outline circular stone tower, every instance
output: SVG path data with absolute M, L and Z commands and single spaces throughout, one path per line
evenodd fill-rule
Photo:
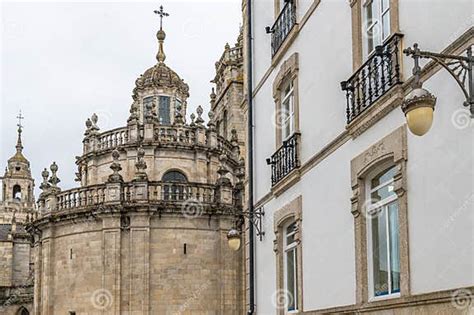
M 82 155 L 77 158 L 77 179 L 81 184 L 79 188 L 63 191 L 58 187 L 57 164 L 51 165 L 51 174 L 45 169 L 38 203 L 40 213 L 38 218 L 30 223 L 29 229 L 35 236 L 35 314 L 243 314 L 242 252 L 229 249 L 226 236 L 241 211 L 243 171 L 244 167 L 236 134 L 228 141 L 217 134 L 212 111 L 206 127 L 201 106 L 186 123 L 187 99 L 189 95 L 188 85 L 165 63 L 163 44 L 165 33 L 160 27 L 157 36 L 159 43 L 157 63 L 137 79 L 128 121 L 124 127 L 102 132 L 99 118 L 95 114 L 87 120 Z

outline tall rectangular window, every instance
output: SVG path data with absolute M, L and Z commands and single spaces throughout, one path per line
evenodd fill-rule
M 159 96 L 159 112 L 158 110 L 159 120 L 160 124 L 167 125 L 171 124 L 170 115 L 170 97 L 166 96 Z
M 280 124 L 282 135 L 282 141 L 286 140 L 293 135 L 295 131 L 294 104 L 294 84 L 292 79 L 282 91 L 282 96 L 281 107 L 279 115 L 280 119 Z
M 390 0 L 366 0 L 363 5 L 363 21 L 362 25 L 363 29 L 362 32 L 364 39 L 364 53 L 366 57 L 372 53 L 377 45 L 382 45 L 384 40 L 388 38 L 391 32 L 390 27 Z
M 284 280 L 286 296 L 285 306 L 288 311 L 293 311 L 297 310 L 297 273 L 297 243 L 295 239 L 296 229 L 296 222 L 291 222 L 284 230 L 285 233 L 284 238 L 284 258 L 283 256 L 284 264 L 284 272 L 285 278 Z
M 368 189 L 367 201 L 368 207 L 367 211 L 368 217 L 368 243 L 369 285 L 370 293 L 372 298 L 399 294 L 400 290 L 400 269 L 399 236 L 398 205 L 397 196 L 394 190 L 394 181 L 395 167 L 391 167 L 378 174 L 367 183 Z

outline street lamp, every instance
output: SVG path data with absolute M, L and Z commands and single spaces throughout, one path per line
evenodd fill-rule
M 255 227 L 256 232 L 256 236 L 259 236 L 261 242 L 265 233 L 263 230 L 262 219 L 265 214 L 263 207 L 254 211 L 251 216 L 250 212 L 242 211 L 235 215 L 237 218 L 233 228 L 229 230 L 227 235 L 228 243 L 229 248 L 234 251 L 238 251 L 241 246 L 241 233 L 238 231 L 241 230 L 244 223 L 244 218 L 247 218 L 251 224 Z
M 471 118 L 474 118 L 474 99 L 472 69 L 474 61 L 471 46 L 467 50 L 467 56 L 461 56 L 435 53 L 427 51 L 422 51 L 418 48 L 418 44 L 414 43 L 413 48 L 408 48 L 403 51 L 407 56 L 412 56 L 414 63 L 413 73 L 414 77 L 413 89 L 405 98 L 402 104 L 401 108 L 406 117 L 408 127 L 412 133 L 418 136 L 422 136 L 428 132 L 432 124 L 434 111 L 436 102 L 436 97 L 427 90 L 422 87 L 422 83 L 420 79 L 421 73 L 421 69 L 419 63 L 419 58 L 428 58 L 433 60 L 447 70 L 456 81 L 462 90 L 466 98 L 464 106 L 470 108 Z M 468 88 L 465 87 L 467 77 Z

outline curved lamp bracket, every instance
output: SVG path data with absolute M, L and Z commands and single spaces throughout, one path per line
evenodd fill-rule
M 255 209 L 253 213 L 251 213 L 248 211 L 244 211 L 236 213 L 234 214 L 237 218 L 236 223 L 236 227 L 241 228 L 244 223 L 244 218 L 248 219 L 249 223 L 251 223 L 254 227 L 256 231 L 256 236 L 258 236 L 260 241 L 262 241 L 264 234 L 265 236 L 265 232 L 263 229 L 263 218 L 265 214 L 265 212 L 263 206 L 256 209 Z
M 434 61 L 448 71 L 448 72 L 455 80 L 461 89 L 466 99 L 463 105 L 470 108 L 471 117 L 474 117 L 474 96 L 473 75 L 472 71 L 474 60 L 472 53 L 472 47 L 470 46 L 467 50 L 467 56 L 462 56 L 446 54 L 435 53 L 427 51 L 422 51 L 418 48 L 418 44 L 416 42 L 413 46 L 403 50 L 404 54 L 413 58 L 414 62 L 413 74 L 415 77 L 414 87 L 421 87 L 420 74 L 421 76 L 421 69 L 419 65 L 419 58 L 427 58 Z

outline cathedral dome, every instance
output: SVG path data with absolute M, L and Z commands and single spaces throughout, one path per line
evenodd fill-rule
M 181 79 L 177 73 L 170 68 L 163 62 L 158 62 L 156 65 L 146 70 L 135 82 L 136 86 L 134 93 L 138 90 L 143 90 L 149 88 L 176 88 L 179 93 L 184 95 L 189 96 L 189 86 Z

